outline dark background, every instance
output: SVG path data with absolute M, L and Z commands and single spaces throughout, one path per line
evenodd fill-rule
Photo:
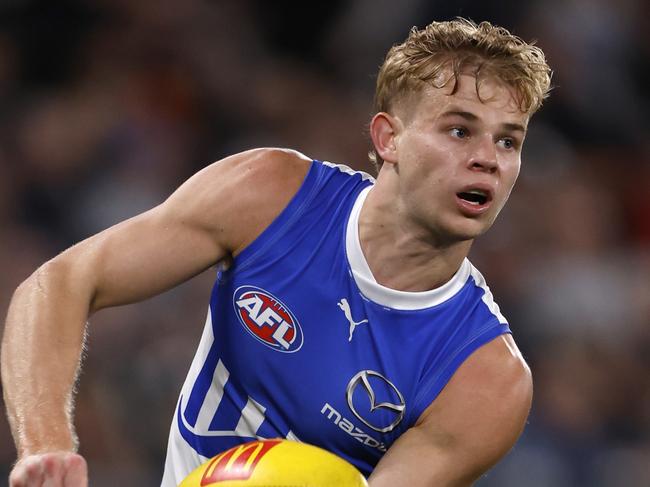
M 42 262 L 84 237 L 157 204 L 194 171 L 226 155 L 255 146 L 289 146 L 312 156 L 369 171 L 367 125 L 372 113 L 373 79 L 387 49 L 404 38 L 410 27 L 460 15 L 501 24 L 527 40 L 537 38 L 555 72 L 553 96 L 534 119 L 524 151 L 522 174 L 509 203 L 493 230 L 477 242 L 471 258 L 487 278 L 535 375 L 534 407 L 525 433 L 512 453 L 479 483 L 480 487 L 650 486 L 650 133 L 648 120 L 650 72 L 650 3 L 644 0 L 434 1 L 372 0 L 315 2 L 207 0 L 113 0 L 44 2 L 23 0 L 0 1 L 0 313 L 5 314 L 13 289 Z M 171 292 L 144 303 L 103 312 L 92 318 L 88 351 L 77 398 L 77 425 L 93 486 L 154 485 L 160 480 L 168 431 L 178 391 L 200 336 L 214 273 L 210 271 Z M 5 417 L 0 419 L 0 476 L 5 478 L 16 456 Z

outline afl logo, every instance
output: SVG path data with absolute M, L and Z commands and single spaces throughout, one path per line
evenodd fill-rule
M 298 351 L 303 343 L 303 337 L 302 330 L 298 321 L 291 311 L 277 298 L 265 290 L 252 286 L 240 286 L 233 295 L 233 303 L 236 315 L 246 331 L 263 344 L 279 352 L 290 353 Z

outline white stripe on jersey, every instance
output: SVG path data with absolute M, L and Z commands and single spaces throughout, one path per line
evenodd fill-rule
M 337 169 L 341 172 L 346 174 L 353 175 L 357 174 L 361 175 L 363 181 L 368 180 L 375 182 L 375 178 L 371 175 L 365 172 L 355 170 L 346 165 L 333 163 L 326 161 L 321 161 L 323 165 L 333 168 Z
M 211 384 L 212 384 L 207 393 L 199 412 L 195 427 L 189 429 L 200 433 L 207 432 L 212 421 L 214 414 L 222 399 L 225 386 L 229 378 L 229 372 L 223 364 L 221 360 L 219 360 L 215 369 Z M 189 390 L 188 394 L 183 396 L 189 401 Z
M 486 283 L 485 279 L 478 269 L 471 264 L 471 275 L 478 286 L 484 290 L 484 294 L 482 300 L 487 306 L 491 313 L 497 318 L 499 322 L 507 325 L 508 321 L 500 311 L 498 304 L 494 301 L 494 297 Z
M 245 437 L 255 437 L 258 439 L 265 439 L 256 434 L 265 419 L 266 408 L 250 397 L 248 397 L 247 403 L 242 412 L 234 433 L 236 436 Z

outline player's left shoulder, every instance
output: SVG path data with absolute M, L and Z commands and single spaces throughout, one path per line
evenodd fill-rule
M 483 388 L 486 395 L 496 398 L 501 398 L 500 402 L 508 403 L 512 408 L 523 405 L 528 407 L 532 398 L 532 375 L 529 367 L 510 333 L 506 333 L 499 336 L 476 350 L 457 371 L 456 377 L 452 379 L 452 388 L 457 388 L 469 386 Z
M 459 368 L 438 396 L 421 415 L 416 424 L 404 433 L 391 447 L 379 463 L 370 478 L 370 487 L 382 487 L 396 485 L 423 486 L 470 486 L 510 450 L 523 430 L 530 408 L 532 396 L 532 382 L 530 370 L 510 335 L 506 334 L 494 339 L 476 350 Z
M 533 388 L 531 371 L 511 335 L 503 334 L 479 348 L 461 365 L 440 395 L 422 414 L 415 427 L 422 429 L 432 442 L 446 445 L 461 458 L 465 458 L 468 472 L 483 472 L 492 466 L 510 450 L 523 430 L 531 407 Z
M 423 413 L 418 421 L 418 424 L 444 411 L 448 411 L 444 415 L 453 415 L 456 410 L 460 415 L 466 409 L 475 409 L 476 417 L 483 421 L 489 420 L 492 415 L 494 420 L 500 415 L 505 415 L 526 418 L 532 398 L 533 385 L 531 371 L 515 342 L 511 334 L 503 334 L 480 347 L 465 360 L 438 397 Z M 464 408 L 457 408 L 457 402 L 464 404 Z M 456 404 L 456 406 L 448 408 L 449 404 Z

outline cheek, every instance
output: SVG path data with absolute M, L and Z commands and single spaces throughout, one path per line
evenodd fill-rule
M 517 161 L 511 165 L 506 168 L 503 172 L 503 190 L 504 198 L 503 205 L 506 202 L 518 178 L 520 170 L 520 163 Z
M 433 153 L 444 151 L 447 149 L 451 149 L 451 147 L 445 147 L 449 144 L 444 138 L 428 129 L 421 128 L 414 128 L 404 135 L 404 137 L 401 141 L 404 149 L 409 152 L 421 156 L 426 156 Z
M 511 186 L 513 186 L 517 180 L 520 173 L 521 163 L 520 159 L 518 159 L 515 164 L 512 170 L 511 181 Z
M 456 166 L 455 162 L 463 157 L 458 148 L 430 136 L 421 138 L 414 144 L 413 149 L 414 158 L 420 170 L 431 173 L 439 174 L 441 178 L 446 173 L 449 175 L 454 172 Z
M 521 160 L 519 156 L 506 159 L 503 164 L 502 175 L 504 182 L 511 186 L 515 183 L 519 175 L 520 171 L 521 164 Z

